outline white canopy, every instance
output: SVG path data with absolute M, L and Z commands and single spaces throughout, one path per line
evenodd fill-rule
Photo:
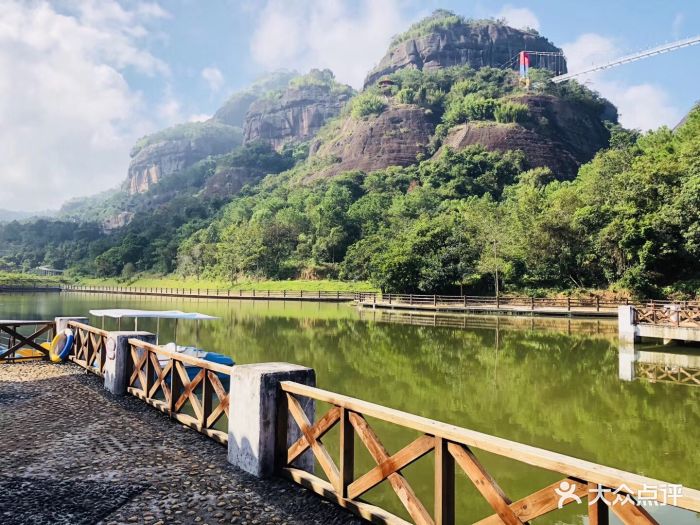
M 147 318 L 170 319 L 203 320 L 214 320 L 219 318 L 212 316 L 194 312 L 189 313 L 176 310 L 166 311 L 137 310 L 129 309 L 106 309 L 104 310 L 90 310 L 90 314 L 99 317 L 108 317 L 118 319 L 126 317 L 131 318 Z

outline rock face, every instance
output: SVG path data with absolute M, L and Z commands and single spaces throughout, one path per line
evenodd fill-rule
M 528 106 L 530 114 L 528 121 L 521 124 L 501 124 L 494 122 L 484 122 L 468 123 L 452 128 L 443 143 L 443 147 L 448 146 L 455 149 L 461 149 L 472 144 L 482 144 L 486 149 L 499 151 L 520 150 L 525 153 L 528 167 L 549 167 L 559 180 L 575 178 L 579 165 L 590 161 L 598 150 L 607 146 L 609 141 L 609 133 L 596 113 L 578 104 L 547 95 L 524 95 L 514 100 Z
M 103 221 L 102 226 L 104 231 L 108 232 L 124 227 L 130 223 L 134 216 L 134 212 L 123 211 Z
M 367 172 L 392 166 L 405 166 L 415 163 L 417 155 L 425 153 L 436 126 L 429 113 L 424 109 L 414 105 L 394 105 L 379 115 L 363 119 L 347 118 L 342 124 L 332 140 L 325 142 L 312 144 L 310 154 L 333 159 L 335 163 L 311 177 L 311 179 L 329 177 L 345 171 L 360 170 Z
M 479 68 L 487 66 L 499 67 L 507 63 L 522 50 L 562 53 L 560 49 L 555 46 L 545 38 L 533 33 L 516 29 L 496 22 L 479 21 L 461 23 L 448 27 L 436 27 L 427 34 L 407 39 L 392 47 L 379 63 L 368 75 L 365 81 L 365 87 L 376 82 L 381 77 L 405 68 L 428 70 L 459 65 L 468 65 L 474 68 Z M 566 62 L 564 57 L 543 57 L 532 55 L 531 66 L 550 69 L 559 74 L 566 73 Z
M 239 134 L 234 132 L 218 135 L 206 134 L 189 138 L 162 140 L 146 146 L 141 149 L 133 156 L 129 167 L 126 188 L 129 194 L 143 193 L 160 180 L 178 172 L 209 156 L 227 153 L 240 144 L 241 140 Z
M 269 92 L 286 88 L 288 84 L 293 78 L 299 76 L 296 71 L 279 70 L 274 72 L 263 75 L 257 78 L 251 86 L 244 90 L 234 93 L 216 112 L 212 118 L 216 121 L 229 125 L 242 128 L 244 124 L 246 114 L 250 108 L 251 104 Z
M 252 104 L 246 117 L 244 128 L 244 142 L 263 141 L 278 150 L 288 143 L 308 140 L 314 136 L 327 120 L 338 115 L 350 97 L 350 92 L 335 90 L 328 86 L 310 85 L 311 86 L 290 87 L 273 97 L 268 97 L 258 100 Z
M 247 167 L 230 167 L 217 172 L 207 179 L 204 189 L 204 195 L 210 198 L 220 199 L 225 200 L 238 193 L 245 184 L 252 184 L 263 178 L 267 174 L 264 170 Z

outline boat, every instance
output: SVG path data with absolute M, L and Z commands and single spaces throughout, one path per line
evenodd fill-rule
M 138 320 L 144 318 L 157 319 L 156 344 L 169 351 L 201 359 L 226 366 L 234 366 L 235 362 L 231 357 L 220 353 L 205 351 L 198 346 L 199 332 L 199 321 L 217 320 L 220 318 L 196 312 L 184 312 L 177 310 L 160 311 L 127 309 L 101 309 L 97 310 L 90 310 L 91 315 L 102 318 L 104 327 L 104 318 L 118 319 L 118 330 L 122 330 L 122 319 L 129 318 L 134 319 L 133 330 L 138 331 Z M 178 321 L 196 321 L 196 341 L 195 346 L 183 346 L 176 344 Z M 160 323 L 161 319 L 170 319 L 175 321 L 174 341 L 160 346 Z M 200 372 L 201 368 L 195 365 L 186 364 L 185 368 L 191 381 Z M 223 385 L 227 390 L 230 380 L 228 374 L 216 373 Z M 161 368 L 167 366 L 169 360 L 168 356 L 160 355 L 158 359 Z

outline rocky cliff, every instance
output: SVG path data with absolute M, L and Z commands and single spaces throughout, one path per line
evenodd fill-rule
M 365 87 L 374 83 L 380 78 L 401 69 L 408 68 L 426 70 L 448 67 L 458 65 L 468 65 L 474 68 L 479 68 L 487 66 L 500 67 L 508 63 L 522 50 L 562 53 L 560 49 L 534 31 L 526 31 L 513 28 L 498 21 L 488 20 L 467 20 L 445 11 L 439 11 L 432 16 L 414 25 L 405 33 L 395 38 L 390 49 L 375 68 L 366 76 Z M 562 57 L 532 55 L 531 66 L 549 69 L 559 74 L 566 72 L 566 60 Z
M 336 83 L 331 72 L 326 70 L 322 71 L 313 70 L 309 75 L 293 80 L 286 89 L 271 93 L 253 103 L 246 116 L 244 127 L 244 143 L 259 141 L 266 142 L 278 150 L 288 143 L 310 140 L 328 120 L 338 115 L 354 92 L 350 87 Z
M 548 95 L 527 94 L 511 99 L 527 106 L 529 114 L 525 122 L 503 124 L 495 122 L 477 122 L 462 124 L 451 129 L 443 142 L 443 148 L 447 146 L 458 150 L 473 144 L 480 144 L 491 150 L 520 150 L 525 153 L 527 166 L 531 168 L 538 167 L 549 167 L 558 179 L 569 179 L 575 176 L 580 165 L 591 160 L 597 151 L 607 146 L 610 136 L 597 111 L 577 103 Z
M 333 160 L 333 164 L 310 177 L 312 179 L 332 176 L 344 171 L 357 170 L 368 172 L 390 166 L 405 166 L 415 163 L 418 155 L 426 153 L 436 125 L 431 114 L 425 109 L 415 105 L 403 104 L 396 104 L 379 114 L 360 119 L 349 116 L 342 121 L 326 140 L 313 142 L 309 153 L 319 157 Z
M 294 77 L 300 76 L 294 71 L 278 71 L 261 76 L 254 81 L 252 85 L 245 89 L 234 93 L 216 112 L 213 117 L 213 120 L 229 125 L 242 128 L 244 124 L 246 115 L 251 105 L 257 100 L 264 96 L 269 92 L 284 89 Z
M 240 129 L 210 121 L 201 123 L 189 123 L 174 127 L 143 138 L 137 144 L 132 151 L 132 159 L 129 166 L 126 188 L 129 194 L 146 192 L 151 186 L 164 178 L 174 174 L 209 156 L 224 154 L 241 144 L 242 139 Z

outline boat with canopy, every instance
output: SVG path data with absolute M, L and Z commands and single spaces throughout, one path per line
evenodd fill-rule
M 226 355 L 214 352 L 208 352 L 199 348 L 199 322 L 219 319 L 220 318 L 196 312 L 185 312 L 177 310 L 158 311 L 154 310 L 119 309 L 96 309 L 88 311 L 92 315 L 102 319 L 102 325 L 104 329 L 104 318 L 110 318 L 118 320 L 118 329 L 122 330 L 122 319 L 134 319 L 133 330 L 138 330 L 138 319 L 156 319 L 156 345 L 160 344 L 160 321 L 163 319 L 175 321 L 174 336 L 173 341 L 161 346 L 170 351 L 183 354 L 232 367 L 235 363 L 232 358 Z M 195 346 L 181 346 L 177 344 L 178 321 L 195 321 L 196 325 L 195 334 Z M 187 366 L 188 374 L 192 377 L 200 370 L 194 366 Z M 167 358 L 163 358 L 161 364 L 167 364 Z

